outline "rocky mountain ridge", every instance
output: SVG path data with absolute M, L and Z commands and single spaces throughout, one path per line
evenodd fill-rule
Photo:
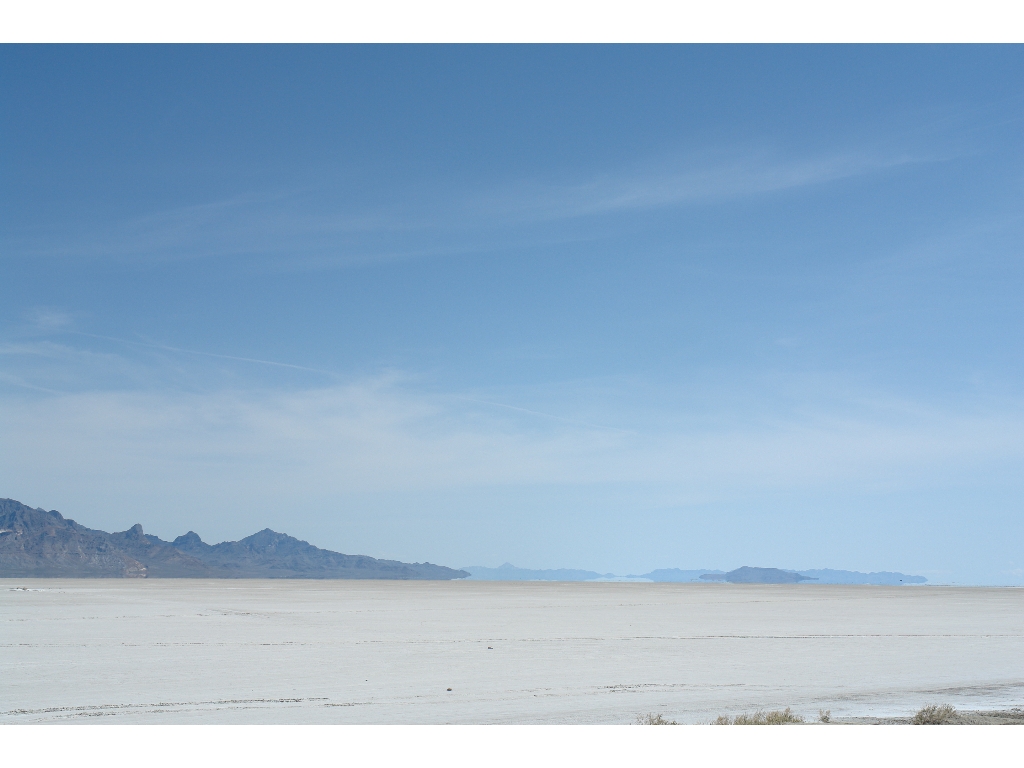
M 0 499 L 0 577 L 232 578 L 394 579 L 415 580 L 448 580 L 468 577 L 467 572 L 429 563 L 406 563 L 324 550 L 290 536 L 267 529 L 240 540 L 209 545 L 191 531 L 171 542 L 144 533 L 139 523 L 124 532 L 109 533 L 88 528 L 52 510 L 34 509 L 12 499 Z

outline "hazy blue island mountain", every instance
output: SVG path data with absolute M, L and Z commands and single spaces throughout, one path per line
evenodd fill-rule
M 466 572 L 428 563 L 405 563 L 357 555 L 347 555 L 322 549 L 284 534 L 266 529 L 239 541 L 212 545 L 204 543 L 196 533 L 190 532 L 170 542 L 145 534 L 139 524 L 123 532 L 111 533 L 87 528 L 57 512 L 31 508 L 12 499 L 0 499 L 0 577 L 117 577 L 369 579 L 446 580 L 468 577 Z
M 471 573 L 470 580 L 511 581 L 639 581 L 678 583 L 702 583 L 715 582 L 738 583 L 767 583 L 862 584 L 885 585 L 920 584 L 927 581 L 924 577 L 892 572 L 863 573 L 854 571 L 826 569 L 799 571 L 770 568 L 757 568 L 745 566 L 729 572 L 710 569 L 658 569 L 642 575 L 619 576 L 609 573 L 575 569 L 534 569 L 518 568 L 508 562 L 496 568 L 477 566 L 466 566 L 462 570 Z
M 700 576 L 700 580 L 711 581 L 722 581 L 730 583 L 748 583 L 771 584 L 796 583 L 815 579 L 796 572 L 773 568 L 765 568 L 744 566 L 724 574 L 716 573 L 706 573 Z
M 820 584 L 860 584 L 883 585 L 922 584 L 927 582 L 926 577 L 886 571 L 866 573 L 851 571 L 827 569 L 801 570 L 802 575 L 814 578 Z

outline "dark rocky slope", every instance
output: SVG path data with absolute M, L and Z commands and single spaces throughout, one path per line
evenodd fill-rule
M 267 529 L 239 541 L 208 545 L 192 532 L 168 542 L 144 533 L 139 524 L 123 532 L 111 533 L 87 528 L 53 511 L 34 509 L 11 499 L 0 499 L 0 577 L 153 577 L 176 578 L 272 578 L 448 580 L 467 577 L 467 572 L 428 563 L 407 563 L 333 552 Z
M 287 535 L 266 529 L 236 542 L 224 542 L 214 545 L 204 543 L 196 533 L 190 532 L 172 541 L 173 548 L 201 561 L 208 566 L 226 575 L 265 578 L 285 577 L 326 578 L 448 579 L 463 578 L 470 575 L 466 572 L 428 563 L 410 564 L 358 555 L 347 555 L 322 549 Z

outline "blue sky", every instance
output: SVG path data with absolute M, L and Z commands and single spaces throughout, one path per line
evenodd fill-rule
M 122 530 L 135 522 L 166 538 L 194 529 L 208 541 L 237 538 L 268 526 L 340 551 L 459 565 L 589 568 L 603 572 L 750 565 L 902 570 L 957 583 L 1024 583 L 1024 322 L 1024 88 L 1024 47 L 984 47 L 25 47 L 0 48 L 0 285 L 0 495 L 63 512 L 93 527 Z

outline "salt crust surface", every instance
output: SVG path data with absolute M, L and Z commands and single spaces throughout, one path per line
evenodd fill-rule
M 202 580 L 44 580 L 0 580 L 0 722 L 187 723 L 630 723 L 639 713 L 654 712 L 682 722 L 705 722 L 721 714 L 788 706 L 812 720 L 822 707 L 835 716 L 906 715 L 927 703 L 947 702 L 964 710 L 1024 705 L 1024 589 L 798 585 Z

